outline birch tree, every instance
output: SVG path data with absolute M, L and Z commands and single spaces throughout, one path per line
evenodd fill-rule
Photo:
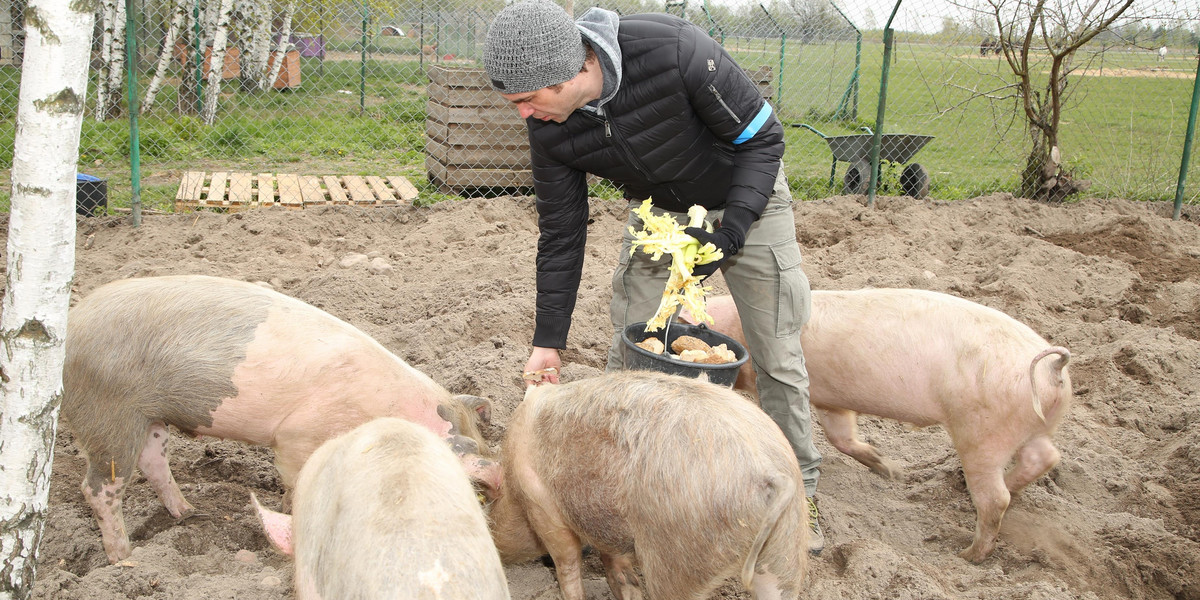
M 289 0 L 286 5 L 281 24 L 280 40 L 274 52 L 271 72 L 267 78 L 266 87 L 269 88 L 273 86 L 278 77 L 287 54 L 291 50 L 293 46 L 290 40 L 291 36 L 291 27 L 296 5 L 295 0 Z
M 11 210 L 7 243 L 7 278 L 0 319 L 0 338 L 5 346 L 0 358 L 0 558 L 0 600 L 24 600 L 31 595 L 36 573 L 36 561 L 48 505 L 52 457 L 62 390 L 61 378 L 69 297 L 74 266 L 76 162 L 85 102 L 92 27 L 96 4 L 78 0 L 30 0 L 26 9 L 26 46 L 20 86 L 12 168 Z
M 144 98 L 141 103 L 142 112 L 148 113 L 152 110 L 156 96 L 161 87 L 168 69 L 174 57 L 175 46 L 180 37 L 181 31 L 188 20 L 188 10 L 191 5 L 190 0 L 176 0 L 173 7 L 171 20 L 164 37 L 163 42 L 156 65 L 155 73 L 148 85 Z M 186 59 L 182 68 L 187 69 Z
M 195 56 L 198 47 L 203 52 L 203 40 L 197 40 L 196 34 L 198 15 L 189 10 L 184 29 L 181 35 L 181 41 L 186 48 L 184 64 L 181 70 L 181 80 L 177 98 L 177 112 L 181 114 L 195 114 L 199 112 L 200 77 L 197 73 L 199 67 L 196 63 L 199 59 Z
M 100 69 L 97 79 L 96 119 L 103 121 L 120 116 L 121 99 L 123 90 L 125 53 L 125 29 L 126 17 L 124 0 L 101 0 L 102 36 Z
M 239 6 L 235 11 L 236 18 L 239 22 L 241 31 L 239 42 L 242 52 L 241 84 L 243 89 L 250 91 L 258 91 L 267 88 L 266 74 L 270 51 L 271 15 L 271 0 L 237 0 Z
M 229 24 L 234 2 L 233 0 L 221 0 L 216 22 L 213 29 L 211 55 L 209 62 L 209 67 L 206 77 L 201 118 L 206 125 L 212 125 L 215 121 L 216 115 L 224 73 L 224 64 Z

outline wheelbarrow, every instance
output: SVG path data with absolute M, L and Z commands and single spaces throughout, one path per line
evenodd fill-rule
M 848 194 L 864 194 L 868 191 L 870 176 L 870 153 L 873 135 L 869 127 L 861 127 L 868 133 L 833 136 L 828 136 L 807 124 L 792 124 L 812 131 L 826 141 L 833 155 L 830 174 L 830 187 L 834 185 L 837 162 L 842 161 L 850 164 L 843 178 L 844 192 Z M 885 134 L 881 136 L 879 159 L 902 164 L 906 163 L 935 136 L 904 134 Z M 905 194 L 919 199 L 927 196 L 929 189 L 929 175 L 924 166 L 914 162 L 905 166 L 900 177 L 901 187 Z

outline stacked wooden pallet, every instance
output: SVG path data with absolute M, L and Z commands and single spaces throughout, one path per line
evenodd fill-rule
M 469 194 L 501 188 L 532 188 L 532 177 L 529 167 L 529 149 L 526 125 L 515 107 L 492 89 L 482 69 L 450 68 L 435 65 L 429 69 L 427 116 L 426 166 L 430 182 L 444 193 Z
M 321 205 L 390 206 L 407 205 L 418 196 L 418 190 L 407 178 L 400 176 L 311 176 L 292 174 L 190 171 L 183 175 L 175 200 L 175 210 L 219 209 L 233 212 L 255 207 L 280 206 L 299 209 Z
M 758 88 L 761 96 L 769 101 L 772 100 L 775 94 L 774 81 L 774 69 L 770 66 L 760 66 L 755 68 L 745 69 L 748 75 Z

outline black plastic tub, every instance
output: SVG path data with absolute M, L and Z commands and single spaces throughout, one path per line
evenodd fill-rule
M 693 378 L 707 375 L 709 381 L 715 384 L 731 388 L 736 380 L 739 369 L 748 360 L 748 352 L 743 346 L 729 336 L 713 331 L 702 325 L 694 325 L 679 323 L 671 323 L 669 327 L 650 333 L 645 332 L 646 322 L 640 322 L 627 326 L 623 333 L 624 353 L 624 366 L 626 370 L 647 370 Z M 734 353 L 736 360 L 730 363 L 720 364 L 702 364 L 678 360 L 669 356 L 670 344 L 679 337 L 684 335 L 696 337 L 712 346 L 723 344 Z M 667 349 L 666 353 L 656 354 L 640 348 L 635 344 L 653 336 L 664 342 Z M 664 332 L 670 339 L 664 340 Z
M 76 198 L 76 210 L 77 214 L 91 217 L 105 214 L 107 207 L 107 184 L 106 180 L 86 174 L 77 173 Z

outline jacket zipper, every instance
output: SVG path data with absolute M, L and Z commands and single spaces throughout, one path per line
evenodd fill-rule
M 620 150 L 622 154 L 636 170 L 640 172 L 643 176 L 652 181 L 657 181 L 650 177 L 650 172 L 630 150 L 620 137 L 614 137 L 609 119 L 607 117 L 584 111 L 580 111 L 585 115 L 602 123 L 605 131 L 605 137 Z
M 729 113 L 736 123 L 740 124 L 741 121 L 725 102 L 720 94 L 713 84 L 709 84 L 708 87 L 717 100 L 725 110 Z

